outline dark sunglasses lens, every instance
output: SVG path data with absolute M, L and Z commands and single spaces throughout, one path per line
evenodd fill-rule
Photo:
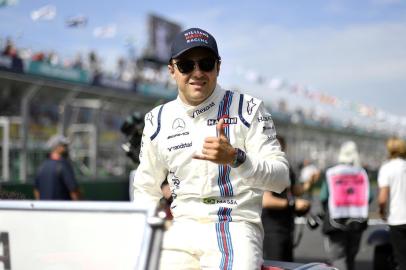
M 198 62 L 199 64 L 199 68 L 203 71 L 207 72 L 212 71 L 215 66 L 216 60 L 215 58 L 204 58 Z
M 194 67 L 194 62 L 191 60 L 181 60 L 183 61 L 178 61 L 176 64 L 178 68 L 181 73 L 188 73 L 192 71 L 193 71 Z

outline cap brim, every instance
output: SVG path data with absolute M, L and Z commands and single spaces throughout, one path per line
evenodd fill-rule
M 219 55 L 211 48 L 209 46 L 199 45 L 198 46 L 194 46 L 189 48 L 187 48 L 179 52 L 175 55 L 172 56 L 171 59 L 177 58 L 181 56 L 183 54 L 192 49 L 197 48 L 203 48 L 207 49 L 213 53 L 218 59 L 221 59 Z

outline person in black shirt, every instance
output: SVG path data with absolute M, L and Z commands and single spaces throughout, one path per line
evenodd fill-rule
M 51 152 L 50 152 L 49 156 L 41 165 L 36 176 L 34 186 L 34 197 L 38 200 L 79 200 L 80 195 L 77 181 L 76 181 L 72 165 L 67 158 L 68 154 L 68 146 L 69 142 L 65 136 L 55 135 L 48 142 L 48 146 Z
M 279 194 L 277 193 L 268 191 L 263 194 L 263 208 L 261 216 L 265 234 L 263 244 L 263 256 L 265 260 L 273 260 L 293 262 L 294 258 L 293 252 L 294 246 L 294 219 L 296 215 L 305 215 L 310 209 L 310 202 L 307 200 L 295 197 L 301 195 L 309 189 L 316 182 L 312 180 L 308 183 L 299 183 L 294 172 L 290 166 L 289 169 L 289 177 L 292 185 Z M 283 151 L 286 151 L 286 144 L 284 138 L 278 134 L 277 137 Z

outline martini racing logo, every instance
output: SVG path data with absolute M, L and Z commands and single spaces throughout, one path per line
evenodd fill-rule
M 237 117 L 225 117 L 221 119 L 224 119 L 224 124 L 227 125 L 233 124 L 237 124 Z M 219 119 L 208 119 L 207 121 L 207 125 L 210 126 L 216 125 L 218 123 Z
M 193 118 L 194 118 L 199 115 L 207 111 L 214 106 L 216 105 L 214 104 L 216 103 L 212 102 L 211 103 L 207 105 L 204 107 L 198 109 L 193 112 Z
M 233 199 L 215 198 L 204 198 L 203 201 L 204 204 L 224 204 L 233 205 L 237 205 L 237 201 Z
M 190 143 L 182 143 L 182 144 L 170 147 L 167 148 L 170 153 L 173 150 L 177 150 L 185 148 L 188 148 L 192 146 L 192 142 L 188 142 Z
M 208 44 L 209 35 L 205 32 L 204 32 L 197 30 L 191 30 L 193 31 L 186 32 L 184 35 L 187 43 L 196 42 L 201 42 L 207 44 Z

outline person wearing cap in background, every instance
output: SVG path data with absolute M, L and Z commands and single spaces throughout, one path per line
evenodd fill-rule
M 169 183 L 173 200 L 171 207 L 174 220 L 164 235 L 161 262 L 161 269 L 260 269 L 263 262 L 262 250 L 263 230 L 261 222 L 262 196 L 264 191 L 282 192 L 290 184 L 289 177 L 288 162 L 277 141 L 275 127 L 270 114 L 266 109 L 262 101 L 251 96 L 222 88 L 217 82 L 221 64 L 216 41 L 213 36 L 206 31 L 198 28 L 190 28 L 176 35 L 173 41 L 168 67 L 170 75 L 176 82 L 178 89 L 178 98 L 163 105 L 158 106 L 146 114 L 140 157 L 140 164 L 134 175 L 134 202 L 139 205 L 155 207 L 162 196 L 160 185 L 166 178 Z
M 382 219 L 387 220 L 390 230 L 390 238 L 394 251 L 395 259 L 399 266 L 399 270 L 406 270 L 406 187 L 406 145 L 405 141 L 399 138 L 389 138 L 386 144 L 389 160 L 384 163 L 381 167 L 378 174 L 379 198 L 378 196 L 379 210 Z M 389 204 L 389 212 L 387 215 L 387 208 Z
M 323 182 L 320 193 L 320 198 L 325 213 L 323 221 L 323 225 L 322 232 L 326 235 L 325 248 L 327 252 L 329 263 L 341 270 L 351 270 L 355 269 L 355 258 L 359 250 L 362 235 L 368 225 L 368 218 L 369 204 L 373 198 L 370 188 L 369 179 L 365 169 L 362 168 L 358 151 L 357 146 L 354 141 L 347 141 L 342 144 L 338 156 L 338 165 L 329 168 L 326 172 L 326 180 Z
M 80 196 L 79 187 L 74 174 L 73 168 L 68 158 L 68 146 L 69 142 L 66 137 L 59 135 L 53 135 L 46 144 L 50 151 L 48 158 L 42 163 L 35 178 L 34 189 L 34 197 L 38 200 L 79 200 Z

